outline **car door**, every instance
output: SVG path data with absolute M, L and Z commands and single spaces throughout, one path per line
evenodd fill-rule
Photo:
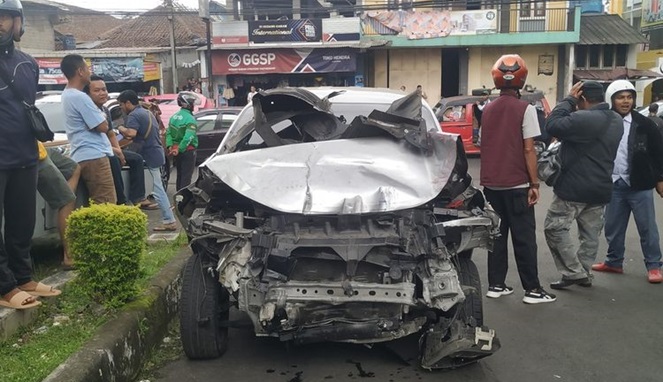
M 201 163 L 216 151 L 228 130 L 237 117 L 236 111 L 231 111 L 217 110 L 212 113 L 208 113 L 197 117 L 198 125 L 198 135 L 199 143 L 197 157 L 197 162 Z

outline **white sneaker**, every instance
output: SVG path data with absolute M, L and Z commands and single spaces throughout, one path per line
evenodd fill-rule
M 540 287 L 540 288 L 528 291 L 527 290 L 523 299 L 523 302 L 527 304 L 532 304 L 547 303 L 556 301 L 556 296 L 553 294 L 547 293 L 544 289 Z
M 500 286 L 491 286 L 488 288 L 488 292 L 486 293 L 486 297 L 493 298 L 499 298 L 499 297 L 512 294 L 514 292 L 514 288 L 504 285 Z

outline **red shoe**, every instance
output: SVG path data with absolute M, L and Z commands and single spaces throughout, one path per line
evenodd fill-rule
M 623 268 L 619 267 L 614 267 L 607 265 L 604 263 L 600 263 L 592 265 L 592 270 L 600 272 L 614 273 L 621 274 L 623 273 Z
M 648 271 L 648 281 L 651 283 L 659 283 L 663 282 L 663 276 L 660 269 L 652 269 Z

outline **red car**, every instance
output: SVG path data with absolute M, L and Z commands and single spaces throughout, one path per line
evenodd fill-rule
M 168 126 L 170 117 L 181 109 L 180 108 L 177 103 L 177 98 L 178 94 L 160 94 L 162 95 L 148 96 L 143 97 L 145 101 L 157 103 L 161 112 L 161 119 L 165 127 Z M 194 95 L 198 100 L 194 107 L 194 113 L 200 110 L 207 109 L 211 109 L 215 107 L 213 101 L 209 99 L 201 94 L 193 92 L 185 92 Z
M 479 125 L 475 113 L 475 104 L 484 98 L 481 96 L 456 96 L 441 99 L 434 108 L 435 113 L 438 120 L 443 131 L 460 135 L 462 139 L 466 153 L 469 154 L 480 154 L 480 148 L 477 143 Z M 528 92 L 522 90 L 522 99 L 532 104 L 546 116 L 550 113 L 551 109 L 542 92 L 538 91 Z M 498 94 L 489 95 L 489 100 L 493 100 L 497 98 Z

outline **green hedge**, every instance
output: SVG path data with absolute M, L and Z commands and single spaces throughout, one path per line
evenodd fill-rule
M 69 216 L 66 235 L 78 274 L 78 281 L 83 289 L 92 299 L 109 307 L 118 307 L 135 297 L 137 292 L 136 282 L 140 276 L 140 261 L 146 250 L 147 228 L 147 216 L 136 207 L 107 204 L 100 204 L 76 210 Z

